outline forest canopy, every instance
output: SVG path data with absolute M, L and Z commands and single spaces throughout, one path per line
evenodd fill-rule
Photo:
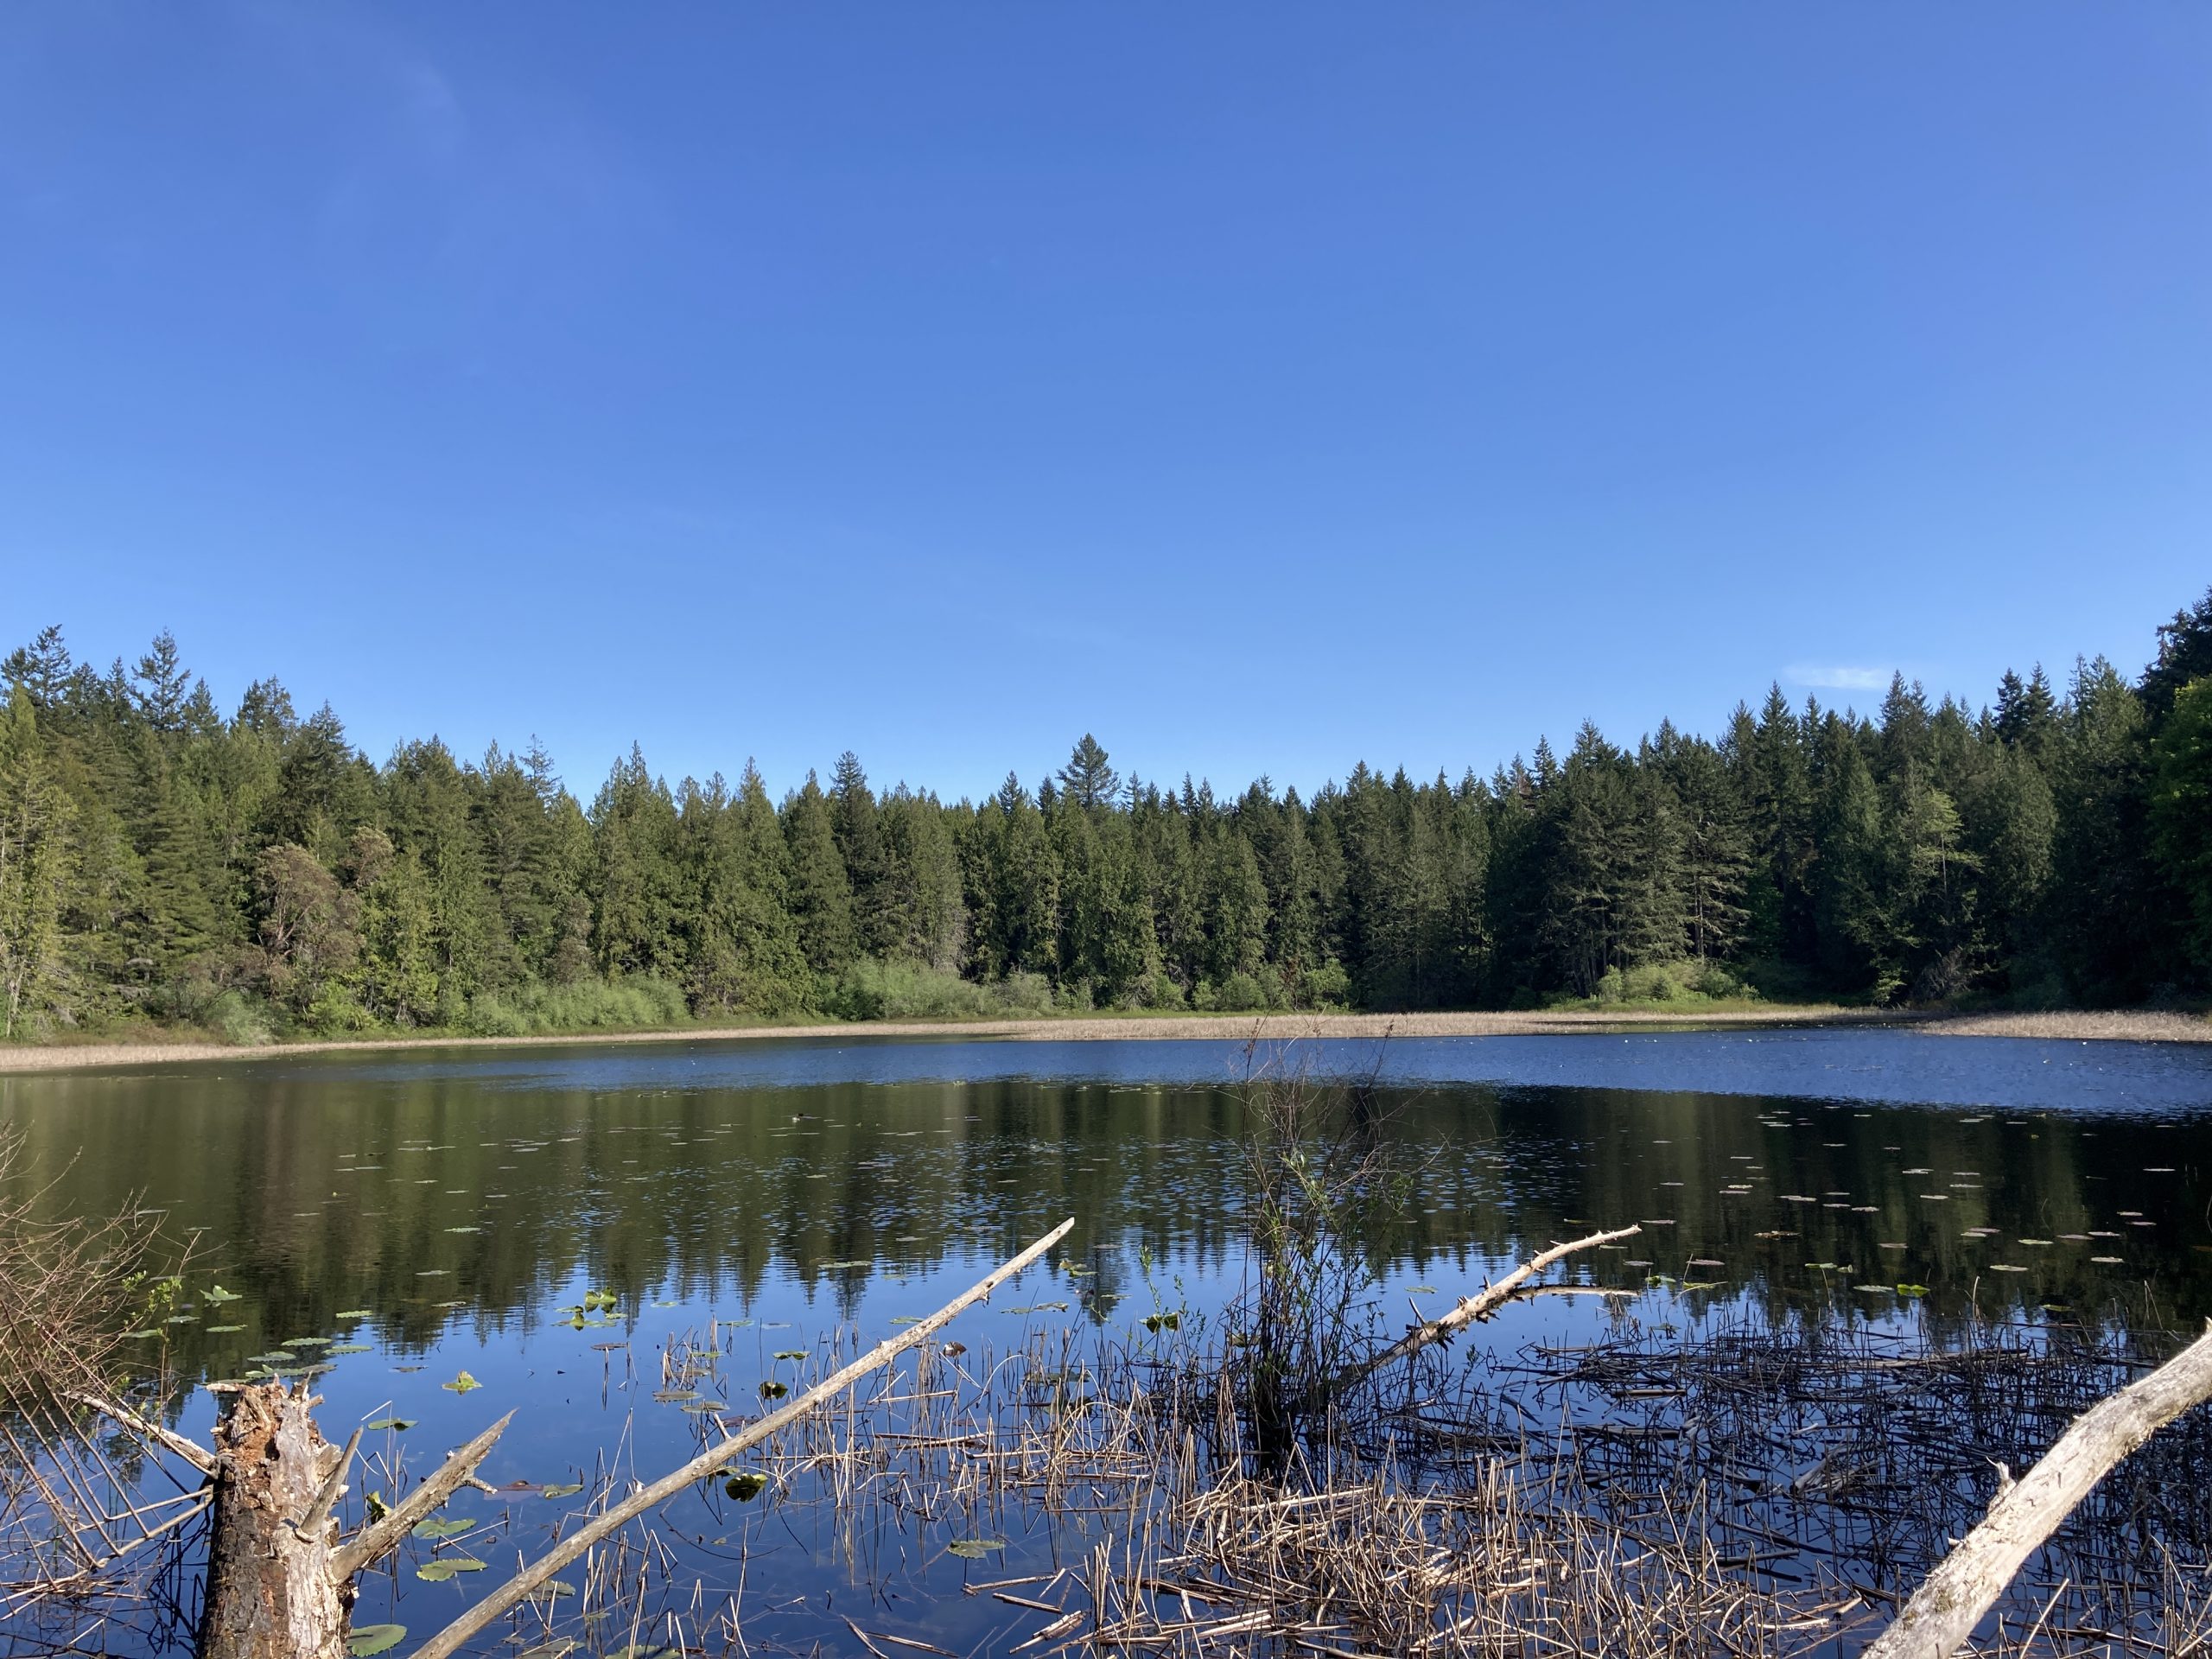
M 399 1027 L 505 1033 L 724 1017 L 950 1015 L 1069 1008 L 1523 1007 L 1575 998 L 1819 996 L 1866 1001 L 2127 1003 L 2201 995 L 2212 980 L 2212 593 L 2159 630 L 2157 658 L 2133 681 L 2103 658 L 2076 662 L 2064 684 L 2008 672 L 1980 710 L 1896 679 L 1872 718 L 1769 691 L 1708 740 L 1666 723 L 1628 750 L 1586 724 L 1562 754 L 1546 742 L 1489 774 L 1418 779 L 1359 766 L 1306 799 L 1262 779 L 1235 796 L 1121 774 L 1088 734 L 1059 770 L 974 802 L 872 784 L 855 754 L 774 801 L 757 771 L 670 785 L 633 747 L 587 802 L 566 788 L 540 747 L 462 760 L 435 737 L 402 744 L 379 766 L 358 750 L 327 704 L 303 717 L 276 680 L 255 682 L 227 715 L 165 632 L 133 666 L 90 667 L 52 626 L 0 662 L 0 1030 L 15 1041 L 149 1020 L 209 1027 L 239 1040 Z

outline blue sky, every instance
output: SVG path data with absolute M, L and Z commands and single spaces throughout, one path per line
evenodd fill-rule
M 1086 728 L 1143 774 L 1313 784 L 1352 765 L 1480 770 L 1590 718 L 1627 742 L 1665 716 L 1707 731 L 1769 683 L 1861 703 L 1894 667 L 1981 702 L 2003 668 L 2101 652 L 2139 667 L 2156 623 L 2212 582 L 2212 17 L 2205 6 L 1106 6 L 103 5 L 0 8 L 0 629 L 11 645 L 51 620 L 101 662 L 169 626 L 226 704 L 259 673 L 336 707 L 370 752 L 434 731 L 466 753 L 539 734 L 586 794 L 633 736 L 671 774 L 760 764 L 779 791 L 851 746 L 876 776 L 980 792 L 1013 766 L 1033 782 Z

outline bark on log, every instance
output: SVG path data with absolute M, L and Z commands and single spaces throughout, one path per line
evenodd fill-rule
M 289 1389 L 280 1382 L 225 1390 L 214 1434 L 214 1494 L 207 1592 L 197 1643 L 198 1659 L 346 1659 L 345 1639 L 353 1586 L 332 1573 L 330 1541 L 334 1527 L 326 1516 L 311 1527 L 305 1526 L 340 1456 L 314 1424 L 307 1383 Z
M 2031 1471 L 2000 1493 L 1984 1518 L 1929 1574 L 1864 1659 L 1946 1659 L 1966 1641 L 2024 1564 L 2109 1470 L 2163 1426 L 2212 1396 L 2212 1325 L 2206 1334 L 2158 1370 L 2102 1401 L 2079 1417 Z

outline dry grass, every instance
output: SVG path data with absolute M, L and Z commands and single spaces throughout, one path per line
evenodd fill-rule
M 204 1494 L 178 1478 L 142 1442 L 109 1431 L 85 1403 L 85 1396 L 115 1395 L 125 1375 L 118 1359 L 129 1325 L 164 1315 L 179 1281 L 149 1268 L 161 1245 L 155 1217 L 131 1211 L 103 1222 L 38 1220 L 39 1195 L 22 1189 L 20 1143 L 0 1135 L 0 1619 L 27 1609 L 56 1614 L 77 1635 L 102 1629 L 124 1609 L 140 1603 L 205 1505 Z
M 2212 1042 L 2212 1017 L 2177 1012 L 2139 1010 L 1992 1013 L 1931 1020 L 1923 1028 L 1932 1033 L 1950 1036 L 1994 1036 L 2096 1041 Z
M 1807 1005 L 1715 1012 L 1539 1012 L 1222 1015 L 1126 1014 L 968 1021 L 893 1021 L 664 1029 L 519 1037 L 432 1037 L 313 1040 L 256 1047 L 159 1040 L 0 1046 L 0 1073 L 280 1057 L 316 1052 L 786 1039 L 831 1036 L 886 1038 L 948 1035 L 1046 1042 L 1150 1039 L 1230 1041 L 1486 1036 L 1609 1031 L 1630 1027 L 1784 1026 L 1902 1023 L 1898 1016 L 1873 1011 Z

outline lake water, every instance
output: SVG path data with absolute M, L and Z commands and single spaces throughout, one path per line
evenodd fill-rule
M 1242 1079 L 1253 1064 L 1375 1077 L 1394 1144 L 1423 1171 L 1417 1202 L 1378 1249 L 1395 1309 L 1440 1312 L 1503 1262 L 1554 1240 L 1638 1222 L 1642 1235 L 1579 1266 L 1585 1282 L 1639 1290 L 1643 1316 L 1695 1322 L 1747 1311 L 1956 1332 L 1972 1318 L 2034 1326 L 2196 1328 L 2212 1311 L 2212 1047 L 1958 1038 L 1868 1028 L 1527 1036 L 1313 1045 L 1253 1055 L 1225 1043 L 823 1039 L 325 1055 L 0 1078 L 0 1124 L 20 1131 L 51 1206 L 95 1216 L 141 1195 L 194 1250 L 183 1299 L 138 1345 L 194 1380 L 327 1359 L 322 1419 L 334 1439 L 360 1420 L 404 1417 L 416 1468 L 511 1408 L 518 1419 L 483 1472 L 493 1484 L 587 1479 L 611 1446 L 648 1478 L 686 1457 L 699 1434 L 700 1402 L 639 1361 L 717 1323 L 727 1357 L 717 1384 L 741 1401 L 840 1330 L 872 1342 L 933 1307 L 1065 1216 L 1077 1222 L 1065 1248 L 954 1333 L 1005 1350 L 1039 1328 L 1118 1331 L 1163 1308 L 1213 1309 L 1243 1281 L 1239 1218 L 1249 1186 Z M 878 1620 L 960 1651 L 1007 1645 L 1027 1631 L 966 1599 L 912 1593 Z M 780 1557 L 762 1540 L 748 1568 L 823 1616 L 853 1584 L 850 1563 L 793 1530 Z M 372 1583 L 358 1617 L 435 1629 L 470 1589 L 395 1574 Z M 1518 1307 L 1479 1338 L 1508 1346 L 1589 1326 L 1595 1307 L 1562 1301 Z M 715 1576 L 733 1570 L 709 1545 L 736 1523 L 704 1515 L 670 1524 L 696 1535 Z M 196 1392 L 179 1422 L 204 1434 L 213 1402 Z

